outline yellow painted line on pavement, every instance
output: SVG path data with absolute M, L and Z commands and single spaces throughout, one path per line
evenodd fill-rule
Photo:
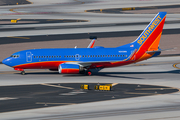
M 177 64 L 180 64 L 180 63 L 177 63 L 173 64 L 173 67 L 177 69 L 180 69 L 178 66 L 177 68 Z
M 74 88 L 62 86 L 58 85 L 54 85 L 48 84 L 42 83 L 44 84 L 40 84 L 43 85 L 53 87 L 63 88 L 68 89 L 74 89 Z
M 10 36 L 6 36 L 10 38 L 14 38 L 27 39 L 31 39 L 28 37 L 18 37 Z
M 28 0 L 25 0 L 28 2 L 32 4 L 34 3 Z
M 44 104 L 49 105 L 47 104 L 51 105 L 49 104 L 54 105 L 72 105 L 76 103 L 52 103 L 40 102 L 36 102 L 36 104 Z
M 114 86 L 120 83 L 112 83 L 112 86 Z

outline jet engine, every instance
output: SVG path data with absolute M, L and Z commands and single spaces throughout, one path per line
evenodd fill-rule
M 59 73 L 66 74 L 77 74 L 83 72 L 83 67 L 79 66 L 81 65 L 75 64 L 68 64 L 64 63 L 66 64 L 60 64 L 58 68 Z

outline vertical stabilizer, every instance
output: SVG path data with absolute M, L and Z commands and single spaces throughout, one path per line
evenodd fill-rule
M 162 32 L 166 16 L 166 12 L 159 12 L 150 23 L 144 30 L 140 35 L 133 43 L 135 47 L 138 51 L 136 53 L 136 60 L 138 61 L 146 59 L 152 56 L 153 56 L 154 53 L 149 53 L 151 54 L 146 53 L 146 51 L 154 51 L 158 50 L 158 48 Z

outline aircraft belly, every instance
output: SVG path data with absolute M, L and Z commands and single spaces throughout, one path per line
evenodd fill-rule
M 65 62 L 53 61 L 45 61 L 47 62 L 43 62 L 29 63 L 23 64 L 14 66 L 14 68 L 31 69 L 57 69 L 60 63 L 61 64 Z

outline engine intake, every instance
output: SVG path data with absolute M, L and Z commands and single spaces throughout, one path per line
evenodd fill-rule
M 59 73 L 66 74 L 77 74 L 83 71 L 83 69 L 80 65 L 74 64 L 60 64 L 58 69 Z

